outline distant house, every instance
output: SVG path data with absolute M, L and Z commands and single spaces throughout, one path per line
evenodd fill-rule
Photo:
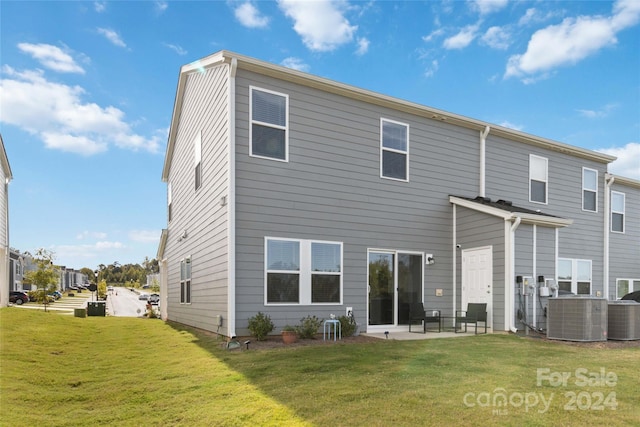
M 544 307 L 555 290 L 614 299 L 640 284 L 640 181 L 609 175 L 607 167 L 614 157 L 391 97 L 222 50 L 181 68 L 162 177 L 167 184 L 167 223 L 158 249 L 161 271 L 162 317 L 229 336 L 248 334 L 247 319 L 260 311 L 271 316 L 278 329 L 309 314 L 328 319 L 330 314 L 341 315 L 351 308 L 362 331 L 407 330 L 409 304 L 417 301 L 450 317 L 471 302 L 487 302 L 491 329 L 505 331 L 523 329 L 527 324 L 545 328 Z
M 0 192 L 0 307 L 5 307 L 8 305 L 10 285 L 9 278 L 9 251 L 9 183 L 13 177 L 1 133 L 0 136 L 0 183 L 1 187 Z

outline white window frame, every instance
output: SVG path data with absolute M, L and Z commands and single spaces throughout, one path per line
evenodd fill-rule
M 631 278 L 617 278 L 616 281 L 616 299 L 620 299 L 625 295 L 632 292 L 639 291 L 640 291 L 640 278 L 633 279 Z M 628 287 L 628 291 L 622 295 L 619 294 L 619 282 L 621 282 L 622 281 L 627 281 Z
M 556 283 L 565 282 L 570 281 L 568 280 L 559 278 L 558 273 L 560 261 L 567 261 L 571 262 L 572 269 L 570 282 L 571 284 L 571 292 L 576 295 L 593 295 L 593 264 L 592 260 L 584 259 L 580 259 L 558 258 L 556 268 Z M 589 263 L 589 280 L 578 280 L 578 263 Z M 589 294 L 578 294 L 578 282 L 582 283 L 589 282 Z
M 385 118 L 380 118 L 380 177 L 386 179 L 404 182 L 409 182 L 409 167 L 410 163 L 409 158 L 410 130 L 409 124 Z M 401 154 L 405 155 L 405 163 L 406 177 L 403 179 L 384 175 L 383 160 L 385 151 Z M 406 127 L 406 150 L 397 149 L 384 146 L 384 124 L 387 123 Z
M 549 188 L 548 179 L 548 170 L 549 172 L 548 158 L 532 154 L 529 154 L 529 200 L 531 203 L 535 203 L 547 205 L 548 203 L 548 192 Z M 545 183 L 545 199 L 543 202 L 534 200 L 532 200 L 532 190 L 531 192 L 532 184 L 531 186 L 532 181 L 541 182 Z M 534 178 L 534 167 L 533 163 L 534 159 L 540 160 L 544 161 L 545 167 L 544 176 L 545 174 L 544 180 Z
M 172 187 L 171 182 L 168 182 L 167 187 L 167 208 L 168 222 L 170 223 L 172 220 Z
M 253 157 L 271 160 L 283 162 L 289 162 L 289 96 L 286 94 L 254 86 L 249 86 L 249 151 L 250 156 Z M 256 154 L 253 153 L 253 125 L 256 124 L 262 126 L 269 127 L 281 130 L 284 130 L 285 134 L 284 140 L 285 148 L 285 158 L 283 159 Z M 285 99 L 285 126 L 275 124 L 256 120 L 253 119 L 253 95 L 254 91 L 258 91 L 282 97 Z
M 611 190 L 611 212 L 609 213 L 610 217 L 611 226 L 611 232 L 614 233 L 624 234 L 626 227 L 626 217 L 625 213 L 626 207 L 626 197 L 625 193 L 620 192 Z M 623 204 L 623 211 L 618 211 L 614 210 L 614 205 L 613 201 L 614 195 L 621 195 Z M 614 214 L 622 215 L 622 231 L 613 229 L 614 224 L 613 217 Z
M 202 138 L 201 131 L 198 132 L 194 140 L 194 163 L 195 185 L 196 192 L 202 185 Z
M 585 167 L 583 167 L 582 170 L 582 210 L 588 212 L 593 212 L 598 213 L 598 191 L 599 183 L 598 181 L 599 175 L 597 170 Z M 585 192 L 595 193 L 595 207 L 593 210 L 585 208 Z M 587 188 L 585 181 L 586 181 L 585 177 L 586 177 L 587 172 L 591 172 L 595 173 L 595 189 Z
M 342 305 L 344 284 L 343 276 L 344 268 L 344 259 L 343 242 L 331 241 L 298 239 L 292 238 L 269 237 L 267 236 L 264 241 L 264 306 L 301 306 L 310 305 L 317 306 L 321 305 L 328 306 Z M 278 241 L 297 242 L 299 245 L 299 270 L 288 271 L 282 270 L 268 270 L 268 241 Z M 299 297 L 298 302 L 268 302 L 268 273 L 299 274 Z M 339 245 L 340 249 L 340 272 L 312 272 L 312 243 Z M 338 302 L 312 302 L 312 276 L 315 274 L 338 275 L 340 279 L 340 296 Z
M 180 260 L 180 304 L 184 304 L 186 305 L 191 304 L 192 288 L 192 270 L 193 266 L 192 259 L 191 255 L 190 255 Z M 189 266 L 188 271 L 188 277 L 185 271 L 187 271 L 186 264 L 190 265 Z

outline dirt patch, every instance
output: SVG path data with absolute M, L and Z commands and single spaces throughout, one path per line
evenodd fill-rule
M 264 341 L 258 341 L 252 337 L 240 337 L 235 340 L 240 343 L 242 350 L 246 349 L 245 341 L 250 340 L 249 347 L 250 350 L 258 350 L 280 348 L 290 348 L 310 346 L 323 346 L 341 344 L 348 344 L 374 342 L 380 341 L 379 339 L 368 336 L 359 335 L 359 336 L 344 337 L 340 340 L 336 341 L 332 340 L 323 340 L 322 334 L 320 334 L 314 339 L 298 339 L 295 343 L 289 344 L 284 344 L 281 337 L 278 335 L 267 336 Z M 222 344 L 224 348 L 227 344 Z

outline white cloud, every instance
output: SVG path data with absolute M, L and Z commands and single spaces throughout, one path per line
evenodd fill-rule
M 491 26 L 485 33 L 481 38 L 482 42 L 492 48 L 501 50 L 505 50 L 509 47 L 511 34 L 504 28 L 496 26 Z
M 549 26 L 534 33 L 529 41 L 526 53 L 511 56 L 508 61 L 504 78 L 513 77 L 534 78 L 537 73 L 546 73 L 557 67 L 574 64 L 593 54 L 603 48 L 617 43 L 616 33 L 637 23 L 640 18 L 640 3 L 636 0 L 623 0 L 615 3 L 613 9 L 614 13 L 611 17 L 593 16 L 584 16 L 564 19 L 561 24 Z
M 524 126 L 515 124 L 507 121 L 502 121 L 504 122 L 499 123 L 500 126 L 511 129 L 519 131 L 522 131 L 524 128 Z
M 30 55 L 41 63 L 45 67 L 55 71 L 69 73 L 79 73 L 84 74 L 85 70 L 75 62 L 73 58 L 67 53 L 55 46 L 47 44 L 41 44 L 19 43 L 18 48 L 22 51 Z
M 103 28 L 97 28 L 97 32 L 102 35 L 106 37 L 110 42 L 117 46 L 126 48 L 127 47 L 126 43 L 125 43 L 117 32 L 111 29 Z
M 428 35 L 427 36 L 423 36 L 422 39 L 425 42 L 430 42 L 435 38 L 442 36 L 444 34 L 444 30 L 440 28 L 433 31 Z
M 133 132 L 130 125 L 126 121 L 124 112 L 113 106 L 102 107 L 92 102 L 87 102 L 82 99 L 85 94 L 84 89 L 79 86 L 71 86 L 47 80 L 40 70 L 19 72 L 8 66 L 4 66 L 2 71 L 8 77 L 0 79 L 0 109 L 3 113 L 0 118 L 3 123 L 14 125 L 28 132 L 39 136 L 48 148 L 86 155 L 92 155 L 106 150 L 112 144 L 125 149 L 158 152 L 160 145 L 160 137 L 156 135 L 150 138 L 145 138 Z
M 105 11 L 106 9 L 106 1 L 94 1 L 94 9 L 97 13 L 101 13 Z
M 588 110 L 582 109 L 576 110 L 583 116 L 589 118 L 603 118 L 608 116 L 617 106 L 616 104 L 606 104 L 602 109 L 598 110 Z
M 448 38 L 443 42 L 443 46 L 447 49 L 461 49 L 466 47 L 474 40 L 477 35 L 478 25 L 468 25 L 460 30 L 457 34 L 453 36 Z
M 102 239 L 102 240 L 106 239 L 107 235 L 106 233 L 102 232 L 91 232 L 87 230 L 85 230 L 77 235 L 76 239 L 81 240 L 87 238 L 91 238 Z
M 481 15 L 483 15 L 491 13 L 496 12 L 502 9 L 508 4 L 508 0 L 473 0 L 471 3 L 473 9 L 477 10 Z
M 164 1 L 156 1 L 155 4 L 155 8 L 157 13 L 162 14 L 168 7 L 168 2 Z
M 358 38 L 357 42 L 358 46 L 358 48 L 355 53 L 359 56 L 361 56 L 367 53 L 369 48 L 370 42 L 367 38 Z
M 611 173 L 640 181 L 640 143 L 635 142 L 631 142 L 622 147 L 615 147 L 604 149 L 597 149 L 596 151 L 607 154 L 612 155 L 617 157 L 617 159 L 609 165 L 608 169 Z
M 148 243 L 154 243 L 159 242 L 161 234 L 160 230 L 133 230 L 129 232 L 129 236 L 130 240 L 137 242 Z
M 424 73 L 425 77 L 431 77 L 435 75 L 439 68 L 439 63 L 437 59 L 433 59 L 430 64 Z
M 286 16 L 294 21 L 294 29 L 302 38 L 303 42 L 307 48 L 313 51 L 331 51 L 342 45 L 352 41 L 357 27 L 350 24 L 343 14 L 348 4 L 341 1 L 314 1 L 278 0 L 279 6 Z
M 168 43 L 163 43 L 164 46 L 174 51 L 179 55 L 183 56 L 187 54 L 188 52 L 179 45 L 176 45 Z
M 244 26 L 250 28 L 266 28 L 269 22 L 269 18 L 261 15 L 259 11 L 253 4 L 249 2 L 245 2 L 235 8 L 234 13 L 237 20 Z
M 281 65 L 282 65 L 289 68 L 300 71 L 307 72 L 310 70 L 310 66 L 308 64 L 304 63 L 302 59 L 293 57 L 289 57 L 284 59 L 281 63 Z

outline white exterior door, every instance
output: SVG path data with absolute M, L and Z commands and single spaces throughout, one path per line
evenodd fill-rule
M 492 255 L 492 246 L 475 248 L 462 251 L 462 274 L 461 309 L 466 310 L 468 303 L 487 303 L 488 327 L 492 327 L 492 302 L 493 288 Z

